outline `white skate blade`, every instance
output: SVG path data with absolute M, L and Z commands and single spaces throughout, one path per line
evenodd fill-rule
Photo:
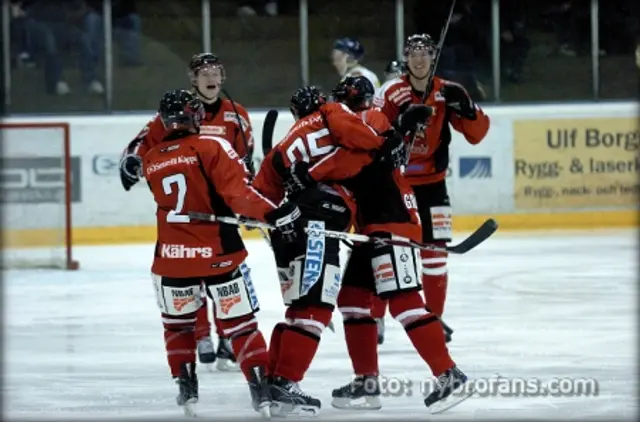
M 184 414 L 189 417 L 196 417 L 197 415 L 196 408 L 196 404 L 198 400 L 199 399 L 190 399 L 182 406 Z
M 442 413 L 456 406 L 461 403 L 468 398 L 473 395 L 474 391 L 473 386 L 468 383 L 468 381 L 457 388 L 447 397 L 432 404 L 428 409 L 431 414 L 437 414 Z
M 337 397 L 333 399 L 331 404 L 335 408 L 346 410 L 378 410 L 382 408 L 381 400 L 379 396 L 365 396 L 358 398 L 354 399 L 350 398 L 341 398 Z
M 263 419 L 271 419 L 271 402 L 264 402 L 259 405 L 258 409 L 257 409 Z
M 240 367 L 235 363 L 229 359 L 224 359 L 218 358 L 216 362 L 216 367 L 218 371 L 229 372 L 238 372 L 240 371 Z
M 314 417 L 318 416 L 320 409 L 319 407 L 307 405 L 295 405 L 287 403 L 276 402 L 272 402 L 270 408 L 272 418 L 273 417 L 287 417 L 291 416 L 302 417 Z

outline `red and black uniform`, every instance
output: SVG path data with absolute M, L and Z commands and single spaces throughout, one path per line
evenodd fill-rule
M 258 329 L 254 314 L 259 308 L 255 290 L 248 275 L 242 273 L 240 265 L 248 255 L 237 227 L 189 219 L 188 212 L 199 212 L 224 216 L 239 214 L 265 221 L 265 215 L 277 207 L 248 184 L 250 174 L 230 144 L 223 139 L 209 135 L 175 133 L 145 152 L 142 170 L 157 205 L 157 240 L 152 268 L 158 301 L 162 314 L 169 365 L 173 376 L 180 376 L 182 366 L 195 361 L 195 334 L 196 314 L 202 307 L 200 291 L 204 287 L 212 298 L 218 319 L 226 338 L 230 337 L 234 352 L 246 379 L 252 380 L 252 367 L 266 366 L 266 344 Z
M 460 85 L 435 77 L 432 82 L 425 104 L 433 108 L 434 112 L 425 123 L 426 129 L 417 132 L 410 153 L 410 159 L 404 175 L 413 188 L 416 197 L 423 228 L 423 242 L 442 245 L 451 240 L 451 208 L 445 180 L 447 169 L 449 165 L 449 146 L 451 142 L 451 128 L 461 133 L 469 143 L 474 144 L 481 142 L 488 132 L 490 124 L 488 116 L 469 99 L 470 111 L 462 116 L 450 103 L 444 94 L 451 88 L 468 96 Z M 421 104 L 424 93 L 417 91 L 411 86 L 408 74 L 384 83 L 374 99 L 374 106 L 387 116 L 390 121 L 394 121 L 412 104 Z M 443 313 L 447 283 L 446 254 L 422 250 L 423 272 L 423 287 L 428 308 L 438 315 Z M 409 144 L 412 139 L 405 139 Z

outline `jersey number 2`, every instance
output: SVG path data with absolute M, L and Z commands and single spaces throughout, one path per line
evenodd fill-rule
M 167 196 L 175 192 L 173 186 L 175 184 L 177 188 L 177 202 L 174 210 L 169 211 L 166 218 L 168 223 L 189 223 L 190 221 L 189 216 L 180 214 L 183 210 L 187 188 L 186 179 L 183 174 L 173 174 L 162 179 L 162 183 L 164 192 Z

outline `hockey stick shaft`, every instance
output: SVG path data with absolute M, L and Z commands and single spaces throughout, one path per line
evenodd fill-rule
M 272 148 L 273 144 L 273 138 L 275 126 L 278 118 L 278 111 L 274 109 L 268 111 L 263 124 L 262 135 L 262 144 L 263 160 L 265 158 Z
M 493 234 L 497 229 L 497 224 L 494 219 L 489 219 L 482 224 L 477 230 L 459 244 L 451 246 L 443 247 L 421 244 L 414 241 L 373 237 L 361 234 L 326 230 L 321 231 L 326 237 L 363 243 L 373 243 L 402 246 L 425 250 L 458 254 L 464 254 L 477 246 Z M 276 229 L 272 225 L 254 220 L 234 217 L 217 216 L 212 214 L 193 212 L 188 212 L 189 217 L 195 220 L 214 222 L 264 229 Z M 305 228 L 305 232 L 309 229 Z
M 444 44 L 445 39 L 453 16 L 456 0 L 452 0 L 447 19 L 444 26 L 442 27 L 437 47 L 435 59 L 431 63 L 428 74 L 426 87 L 421 99 L 421 104 L 424 104 L 430 93 L 430 88 L 440 59 Z M 411 138 L 411 141 L 409 145 L 409 150 L 411 152 L 415 143 L 418 131 L 417 127 Z

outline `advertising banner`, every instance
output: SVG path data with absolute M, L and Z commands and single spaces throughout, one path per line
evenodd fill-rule
M 632 207 L 638 205 L 640 166 L 640 132 L 637 118 L 581 118 L 572 119 L 518 120 L 513 121 L 514 151 L 514 201 L 516 209 L 579 209 L 605 207 Z

